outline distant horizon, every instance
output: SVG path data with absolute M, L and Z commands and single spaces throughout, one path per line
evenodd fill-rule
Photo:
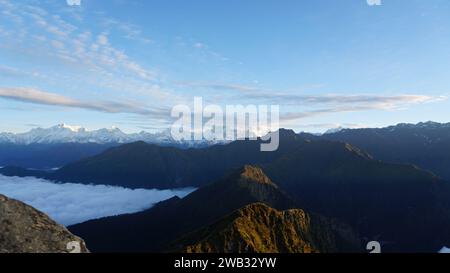
M 76 125 L 64 123 L 59 123 L 52 126 L 47 126 L 49 127 L 34 125 L 36 126 L 30 126 L 30 129 L 24 131 L 16 132 L 0 131 L 0 134 L 5 133 L 18 134 L 22 134 L 27 133 L 34 129 L 49 129 L 60 126 L 65 126 L 65 128 L 70 129 L 75 132 L 76 130 L 69 127 L 83 129 L 89 132 L 105 129 L 109 130 L 113 130 L 117 129 L 126 134 L 135 134 L 143 132 L 153 134 L 161 133 L 167 130 L 171 130 L 168 128 L 162 129 L 158 131 L 151 131 L 143 129 L 139 131 L 126 131 L 118 126 L 104 127 L 92 128 L 88 128 L 81 125 Z M 296 133 L 304 133 L 319 134 L 323 134 L 331 130 L 338 129 L 378 129 L 385 128 L 402 125 L 402 124 L 415 125 L 431 123 L 436 123 L 441 125 L 450 124 L 450 122 L 438 122 L 429 120 L 427 121 L 420 121 L 415 123 L 403 122 L 382 126 L 376 127 L 347 127 L 341 126 L 331 127 L 327 129 L 320 131 L 310 131 L 296 130 L 292 128 L 285 127 L 281 127 L 279 129 L 292 130 Z

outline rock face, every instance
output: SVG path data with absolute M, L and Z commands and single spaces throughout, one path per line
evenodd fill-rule
M 284 211 L 279 211 L 261 203 L 255 203 L 235 211 L 214 224 L 188 235 L 174 243 L 174 247 L 180 251 L 191 253 L 313 253 L 346 251 L 353 252 L 360 251 L 360 241 L 355 237 L 351 237 L 351 231 L 325 218 L 311 215 L 300 209 L 292 209 Z
M 6 197 L 0 194 L 0 253 L 60 253 L 79 252 L 84 253 L 89 252 L 83 240 L 72 234 L 64 227 L 56 223 L 43 213 L 23 203 Z

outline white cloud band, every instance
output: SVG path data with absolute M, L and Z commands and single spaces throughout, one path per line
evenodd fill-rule
M 160 190 L 153 190 L 139 189 L 133 190 L 120 187 L 87 185 L 77 184 L 56 184 L 45 180 L 30 177 L 26 178 L 8 177 L 0 176 L 0 193 L 14 199 L 22 201 L 46 213 L 53 219 L 59 223 L 65 225 L 71 225 L 89 220 L 103 217 L 136 212 L 149 208 L 154 204 L 163 200 L 176 196 L 183 197 L 194 190 L 192 189 Z

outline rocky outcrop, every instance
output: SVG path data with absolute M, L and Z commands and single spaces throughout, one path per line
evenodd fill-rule
M 279 211 L 261 203 L 255 203 L 235 211 L 214 224 L 187 235 L 174 243 L 173 248 L 178 251 L 192 253 L 317 253 L 342 252 L 358 252 L 362 251 L 360 241 L 352 235 L 351 230 L 328 219 L 309 214 L 300 209 L 292 209 L 284 211 Z
M 0 195 L 0 253 L 62 253 L 79 252 L 84 253 L 89 252 L 83 240 L 72 234 L 64 227 L 58 224 L 43 213 L 19 201 L 7 198 L 6 196 Z

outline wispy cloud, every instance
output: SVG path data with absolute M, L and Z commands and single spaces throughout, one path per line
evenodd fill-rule
M 356 110 L 363 109 L 392 109 L 403 106 L 447 99 L 443 96 L 431 96 L 412 94 L 396 95 L 392 96 L 370 95 L 297 95 L 275 94 L 271 96 L 266 94 L 260 95 L 256 95 L 251 96 L 254 98 L 272 102 L 273 103 L 279 103 L 285 105 L 300 105 L 304 104 L 313 105 L 333 105 L 337 106 L 342 105 L 350 105 L 352 106 L 347 108 Z
M 71 98 L 54 93 L 52 93 L 30 88 L 8 88 L 0 87 L 0 97 L 5 99 L 50 106 L 59 106 L 104 112 L 107 113 L 126 113 L 143 115 L 149 118 L 162 119 L 166 119 L 170 117 L 170 110 L 165 108 L 148 108 L 136 103 L 130 103 L 110 101 L 84 101 Z
M 397 104 L 419 103 L 445 99 L 443 96 L 434 97 L 414 94 L 406 94 L 393 96 L 373 95 L 317 95 L 304 95 L 296 93 L 296 94 L 277 91 L 264 88 L 240 84 L 220 83 L 183 82 L 179 82 L 178 85 L 184 87 L 203 88 L 203 89 L 236 91 L 238 93 L 229 95 L 230 98 L 241 99 L 249 99 L 287 105 L 295 105 L 307 103 L 308 104 L 357 104 L 364 103 L 383 105 L 387 107 Z
M 314 123 L 310 124 L 306 123 L 308 124 L 299 124 L 298 127 L 301 128 L 306 128 L 323 129 L 342 128 L 356 129 L 359 128 L 368 128 L 369 126 L 365 124 L 345 123 Z
M 146 67 L 141 63 L 133 59 L 122 50 L 113 45 L 110 41 L 109 28 L 94 34 L 90 29 L 85 29 L 80 25 L 75 25 L 57 15 L 52 14 L 42 8 L 21 3 L 0 0 L 0 10 L 14 27 L 15 31 L 11 32 L 7 30 L 0 29 L 0 37 L 3 36 L 4 42 L 2 46 L 11 50 L 19 50 L 36 58 L 45 59 L 46 64 L 56 60 L 66 67 L 63 71 L 76 73 L 76 75 L 85 74 L 84 82 L 94 85 L 111 88 L 115 91 L 138 92 L 147 96 L 152 96 L 160 98 L 167 97 L 171 94 L 159 87 L 160 78 L 156 69 Z M 142 39 L 148 42 L 151 41 L 142 37 L 141 30 L 135 25 L 124 23 L 111 19 L 114 23 L 114 27 L 120 30 L 126 39 Z M 33 44 L 33 48 L 26 47 L 27 44 Z
M 33 123 L 26 123 L 28 124 L 24 124 L 24 126 L 31 127 L 42 127 L 42 125 L 41 124 Z
M 40 80 L 47 79 L 47 76 L 39 72 L 33 71 L 24 71 L 13 67 L 5 66 L 1 66 L 0 64 L 0 77 L 7 78 L 29 78 L 31 77 L 36 78 Z
M 200 49 L 205 48 L 206 48 L 208 47 L 204 44 L 200 42 L 195 42 L 197 43 L 194 43 L 193 47 Z
M 121 36 L 129 40 L 140 42 L 147 44 L 151 43 L 154 41 L 147 37 L 143 32 L 142 28 L 134 24 L 127 22 L 122 22 L 118 20 L 108 17 L 104 16 L 104 14 L 100 13 L 98 15 L 101 19 L 101 24 L 107 29 L 112 29 L 120 31 Z
M 3 77 L 19 77 L 24 76 L 24 73 L 23 73 L 17 69 L 10 67 L 4 66 L 0 66 L 0 76 Z
M 394 110 L 401 109 L 407 106 L 410 106 L 414 104 L 430 102 L 446 99 L 445 97 L 435 97 L 407 95 L 403 96 L 396 96 L 399 98 L 384 97 L 386 98 L 376 98 L 372 101 L 366 99 L 361 101 L 360 105 L 358 105 L 354 101 L 352 105 L 353 98 L 349 98 L 348 101 L 344 100 L 343 104 L 336 104 L 328 108 L 320 108 L 307 111 L 285 112 L 280 115 L 280 122 L 286 125 L 298 120 L 322 115 L 347 112 L 357 112 L 373 110 Z M 330 104 L 330 99 L 326 97 L 325 101 Z M 335 101 L 342 101 L 342 97 Z
M 245 93 L 265 91 L 259 88 L 255 87 L 238 84 L 216 83 L 212 83 L 192 82 L 177 82 L 175 84 L 181 87 L 186 87 L 199 88 L 215 90 L 224 91 L 230 90 L 237 91 Z
M 294 107 L 298 107 L 297 111 L 284 113 L 279 117 L 285 121 L 294 120 L 327 114 L 342 112 L 354 112 L 370 110 L 394 110 L 418 104 L 447 100 L 447 96 L 431 96 L 416 94 L 384 95 L 363 94 L 353 95 L 352 94 L 346 95 L 326 94 L 322 95 L 310 95 L 298 94 L 303 92 L 289 93 L 252 86 L 239 84 L 217 83 L 185 82 L 179 82 L 178 85 L 184 87 L 198 88 L 223 91 L 231 91 L 233 92 L 219 95 L 235 101 L 242 101 L 249 102 L 253 104 L 277 104 L 285 108 Z
M 240 99 L 251 99 L 261 101 L 271 102 L 272 104 L 277 103 L 285 105 L 296 105 L 305 103 L 310 104 L 375 104 L 381 107 L 389 108 L 399 104 L 411 104 L 427 102 L 435 100 L 441 100 L 446 99 L 446 97 L 440 96 L 436 97 L 413 94 L 407 94 L 391 96 L 375 95 L 305 95 L 289 93 L 257 87 L 239 84 L 217 83 L 208 83 L 180 82 L 180 86 L 194 87 L 218 90 L 225 90 L 236 91 L 239 93 L 233 98 Z

